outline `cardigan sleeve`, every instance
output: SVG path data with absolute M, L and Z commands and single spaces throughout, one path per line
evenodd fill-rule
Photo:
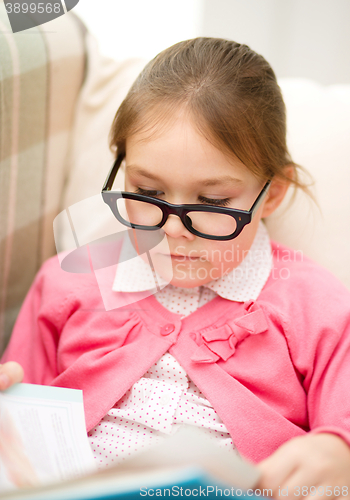
M 294 366 L 300 375 L 304 389 L 307 395 L 307 403 L 309 427 L 312 434 L 324 432 L 333 433 L 343 438 L 350 447 L 350 394 L 349 390 L 350 370 L 350 293 L 340 282 L 327 271 L 317 266 L 310 275 L 304 275 L 300 286 L 294 287 L 294 297 L 289 307 L 290 317 L 290 332 L 288 340 L 291 355 Z
M 350 393 L 349 389 L 350 371 L 350 314 L 347 314 L 343 320 L 345 325 L 339 325 L 340 332 L 339 339 L 334 341 L 334 345 L 330 342 L 321 341 L 319 348 L 316 353 L 316 357 L 314 367 L 314 373 L 308 389 L 308 407 L 310 427 L 312 434 L 321 433 L 333 433 L 344 439 L 350 447 Z M 329 331 L 325 330 L 323 336 L 333 338 Z M 322 345 L 325 352 L 320 353 Z
M 44 304 L 47 299 L 46 288 L 45 270 L 47 266 L 44 265 L 38 273 L 25 299 L 19 314 L 12 333 L 9 344 L 2 357 L 1 362 L 12 361 L 18 362 L 24 368 L 24 382 L 47 385 L 57 376 L 57 367 L 56 356 L 58 341 L 58 326 L 57 322 L 59 305 L 57 299 L 53 304 L 51 314 L 47 315 L 44 311 Z M 57 318 L 53 322 L 52 318 Z

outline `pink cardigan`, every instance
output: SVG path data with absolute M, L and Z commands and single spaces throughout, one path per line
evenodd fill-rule
M 38 274 L 20 312 L 10 343 L 2 361 L 17 360 L 25 370 L 25 382 L 83 389 L 87 429 L 93 428 L 134 383 L 167 351 L 177 359 L 193 381 L 210 401 L 228 429 L 239 451 L 245 456 L 255 462 L 268 456 L 285 441 L 308 432 L 334 432 L 350 444 L 350 294 L 331 274 L 308 259 L 295 259 L 292 252 L 273 243 L 274 267 L 266 284 L 256 301 L 240 303 L 217 297 L 181 321 L 179 315 L 169 312 L 152 295 L 131 305 L 105 312 L 94 274 L 70 274 L 61 270 L 57 256 L 47 261 Z M 119 300 L 124 293 L 111 292 Z M 285 262 L 286 251 L 292 258 Z

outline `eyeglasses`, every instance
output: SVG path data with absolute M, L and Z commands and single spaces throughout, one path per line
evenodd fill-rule
M 104 201 L 110 208 L 115 217 L 124 225 L 130 228 L 153 231 L 161 228 L 166 222 L 170 214 L 178 216 L 188 231 L 197 236 L 213 240 L 228 240 L 236 238 L 242 231 L 244 227 L 252 221 L 253 217 L 268 191 L 271 181 L 267 181 L 249 211 L 230 208 L 198 204 L 174 204 L 148 196 L 124 191 L 111 191 L 116 175 L 125 155 L 119 154 L 108 175 L 101 192 Z

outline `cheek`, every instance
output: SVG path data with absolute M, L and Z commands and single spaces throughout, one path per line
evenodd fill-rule
M 208 256 L 208 260 L 213 268 L 221 268 L 224 270 L 233 269 L 237 267 L 245 258 L 254 240 L 256 229 L 254 226 L 248 225 L 236 239 L 223 242 L 212 242 L 215 244 L 209 244 L 206 249 L 206 253 Z M 206 255 L 204 251 L 202 255 Z
M 236 243 L 237 238 L 235 240 L 223 242 L 216 242 L 214 241 L 207 244 L 205 249 L 203 249 L 201 253 L 203 264 L 208 265 L 213 268 L 224 270 L 235 267 L 239 264 L 237 252 L 239 248 Z

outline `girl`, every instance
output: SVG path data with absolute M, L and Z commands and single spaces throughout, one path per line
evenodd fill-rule
M 200 38 L 179 43 L 161 53 L 145 67 L 117 112 L 111 131 L 111 144 L 117 159 L 101 194 L 121 223 L 147 236 L 163 230 L 166 236 L 151 254 L 158 275 L 170 284 L 146 297 L 141 293 L 155 286 L 141 267 L 125 266 L 126 278 L 117 270 L 111 293 L 117 306 L 105 312 L 94 275 L 66 274 L 59 266 L 57 257 L 49 260 L 40 270 L 23 306 L 1 367 L 1 389 L 21 380 L 31 383 L 48 384 L 83 389 L 90 443 L 101 466 L 109 465 L 174 431 L 181 422 L 201 427 L 220 443 L 258 463 L 263 475 L 259 487 L 272 489 L 274 495 L 314 496 L 315 488 L 322 486 L 328 497 L 347 496 L 350 485 L 350 399 L 347 392 L 350 375 L 350 293 L 326 271 L 294 251 L 270 243 L 262 219 L 271 214 L 281 202 L 289 185 L 307 190 L 298 177 L 298 167 L 291 160 L 286 145 L 285 108 L 274 73 L 264 59 L 244 45 L 220 39 Z M 125 193 L 114 192 L 111 185 L 123 160 L 125 168 Z M 140 293 L 141 299 L 123 307 L 126 295 Z M 166 272 L 170 260 L 171 276 Z

